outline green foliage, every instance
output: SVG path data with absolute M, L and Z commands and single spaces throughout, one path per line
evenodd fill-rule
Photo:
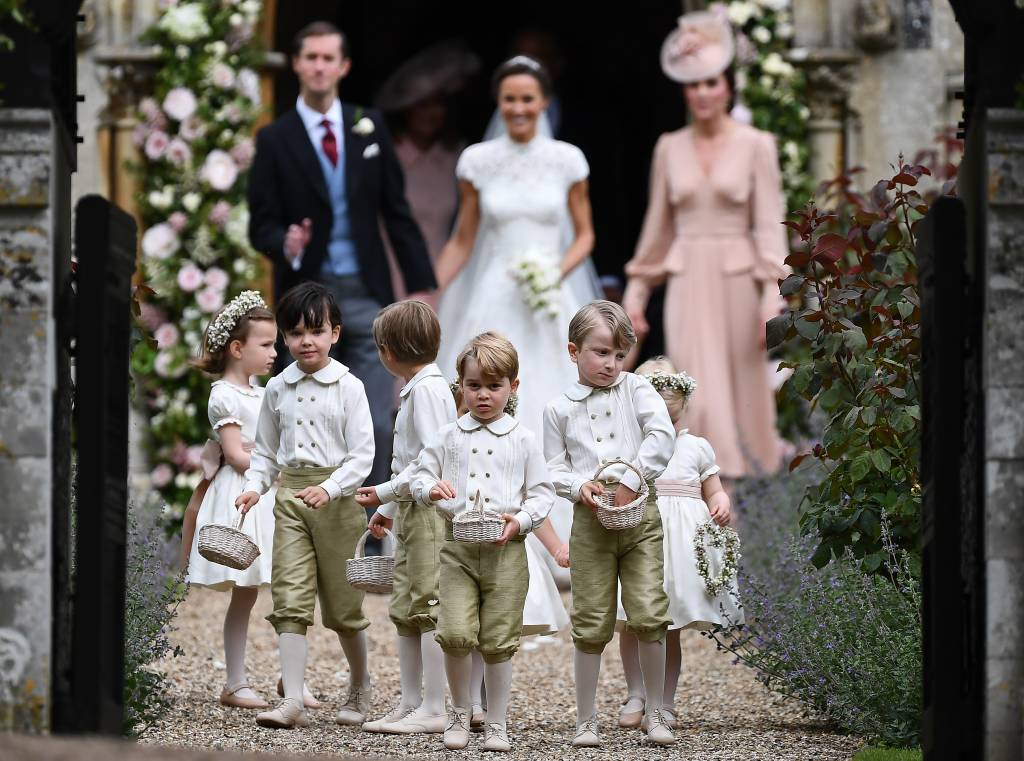
M 853 761 L 921 761 L 923 752 L 919 749 L 898 749 L 872 746 L 863 748 L 855 755 Z
M 787 260 L 794 272 L 780 284 L 782 295 L 800 301 L 800 306 L 770 321 L 767 329 L 770 348 L 790 340 L 810 351 L 782 365 L 794 369 L 787 389 L 823 412 L 826 420 L 820 443 L 792 460 L 790 471 L 809 458 L 822 468 L 823 480 L 808 489 L 802 508 L 801 528 L 819 538 L 812 560 L 819 569 L 849 549 L 865 571 L 876 572 L 884 563 L 879 516 L 887 514 L 897 546 L 915 553 L 918 547 L 921 493 L 918 478 L 920 446 L 920 309 L 914 248 L 917 226 L 929 205 L 915 186 L 930 171 L 924 166 L 903 164 L 901 156 L 899 169 L 891 179 L 878 182 L 867 195 L 854 192 L 850 176 L 841 177 L 823 188 L 836 203 L 835 209 L 823 212 L 812 203 L 787 224 L 801 241 Z
M 30 15 L 25 11 L 26 0 L 0 0 L 0 25 L 5 25 L 9 20 L 22 26 L 31 27 Z M 0 31 L 0 51 L 10 51 L 14 49 L 14 40 L 7 34 Z

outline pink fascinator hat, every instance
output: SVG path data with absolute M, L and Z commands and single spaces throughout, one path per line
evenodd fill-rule
M 726 70 L 732 61 L 735 53 L 735 44 L 731 28 L 728 21 L 709 11 L 687 13 L 678 19 L 678 26 L 667 37 L 661 48 L 661 65 L 664 72 L 669 78 L 681 83 L 691 83 L 714 77 Z

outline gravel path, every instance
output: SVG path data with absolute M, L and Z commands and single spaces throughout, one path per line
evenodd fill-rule
M 662 750 L 643 744 L 639 731 L 617 729 L 615 721 L 624 686 L 616 643 L 606 649 L 599 700 L 599 715 L 605 743 L 601 749 L 574 751 L 569 745 L 574 727 L 573 648 L 567 634 L 557 638 L 528 638 L 517 655 L 508 723 L 514 750 L 509 759 L 561 758 L 626 761 L 633 758 L 705 761 L 793 761 L 850 759 L 862 741 L 835 733 L 826 724 L 806 714 L 799 705 L 766 692 L 745 667 L 731 665 L 732 655 L 716 652 L 714 644 L 696 634 L 683 633 L 684 667 L 676 702 L 681 721 L 676 745 Z M 343 754 L 400 759 L 434 759 L 467 757 L 471 754 L 444 752 L 439 736 L 402 737 L 370 734 L 333 724 L 333 714 L 344 695 L 347 671 L 336 636 L 318 625 L 310 629 L 310 664 L 306 680 L 324 701 L 324 709 L 311 713 L 312 727 L 293 731 L 274 731 L 256 727 L 253 712 L 221 707 L 216 701 L 225 677 L 220 629 L 228 596 L 196 587 L 179 609 L 173 640 L 186 654 L 160 665 L 171 676 L 175 706 L 165 720 L 146 734 L 143 743 L 210 749 L 307 754 Z M 387 618 L 387 598 L 370 594 L 367 599 L 375 716 L 387 711 L 398 695 L 398 671 L 394 629 Z M 276 635 L 263 617 L 270 609 L 269 591 L 262 591 L 254 613 L 247 659 L 254 688 L 268 698 L 277 680 Z M 478 746 L 475 737 L 468 751 Z

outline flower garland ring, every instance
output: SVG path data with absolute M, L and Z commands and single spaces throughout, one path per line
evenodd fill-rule
M 709 597 L 715 597 L 736 579 L 740 560 L 742 556 L 739 551 L 740 541 L 738 533 L 731 527 L 718 525 L 711 519 L 699 526 L 694 536 L 693 545 L 698 573 L 704 582 L 706 591 Z M 707 555 L 707 546 L 724 551 L 721 572 L 713 578 L 710 574 L 710 567 Z

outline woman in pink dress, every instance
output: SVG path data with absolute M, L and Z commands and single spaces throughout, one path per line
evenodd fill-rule
M 688 412 L 689 429 L 712 443 L 723 475 L 732 478 L 777 470 L 782 455 L 776 430 L 774 396 L 766 368 L 765 323 L 782 306 L 776 281 L 785 275 L 786 246 L 782 192 L 774 136 L 730 118 L 735 89 L 732 69 L 733 39 L 728 23 L 707 12 L 684 15 L 662 48 L 662 66 L 668 77 L 683 83 L 692 126 L 660 136 L 653 155 L 649 204 L 640 239 L 626 270 L 629 279 L 623 302 L 639 334 L 648 329 L 644 313 L 652 288 L 667 281 L 664 316 L 666 352 L 674 364 L 696 379 L 701 389 Z

